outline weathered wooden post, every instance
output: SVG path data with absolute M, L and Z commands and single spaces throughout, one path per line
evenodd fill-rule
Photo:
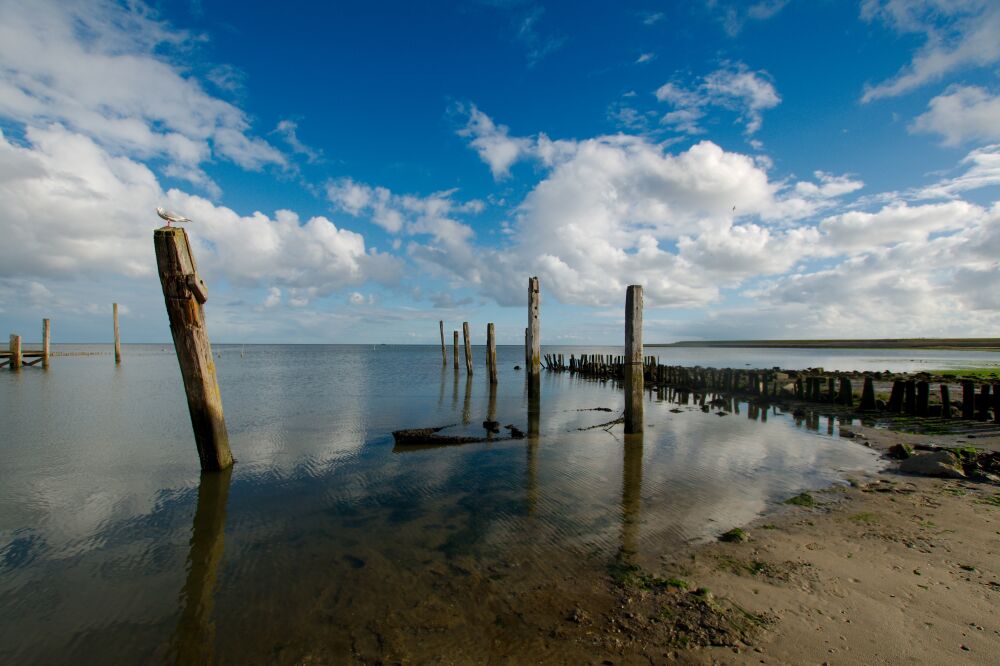
M 990 406 L 990 394 L 991 384 L 983 384 L 981 387 L 978 413 L 976 418 L 979 420 L 987 420 Z
M 963 391 L 962 416 L 963 419 L 974 419 L 975 392 L 975 385 L 973 381 L 969 380 L 964 380 L 961 382 Z
M 925 381 L 921 381 L 916 383 L 916 407 L 915 411 L 916 415 L 927 417 L 929 410 L 929 383 Z
M 14 334 L 10 334 L 9 351 L 10 355 L 9 357 L 10 369 L 15 371 L 21 369 L 22 365 L 22 361 L 21 336 Z
M 496 360 L 496 351 L 495 328 L 493 323 L 488 323 L 487 328 L 487 360 L 490 384 L 496 384 L 498 381 L 498 376 Z
M 994 423 L 1000 424 L 1000 384 L 992 384 L 992 400 Z
M 454 369 L 457 370 L 459 369 L 459 333 L 457 330 L 453 332 L 453 361 Z
M 853 406 L 853 392 L 851 380 L 846 377 L 840 377 L 840 384 L 839 403 L 848 406 Z
M 889 402 L 887 408 L 889 412 L 898 413 L 902 410 L 905 388 L 905 382 L 902 380 L 894 380 L 891 391 Z
M 118 311 L 118 304 L 113 302 L 114 337 L 114 355 L 116 364 L 121 364 L 121 350 L 120 335 Z
M 624 383 L 625 397 L 624 420 L 624 434 L 635 434 L 643 432 L 643 353 L 642 330 L 643 292 L 641 285 L 631 285 L 627 287 L 625 313 L 625 338 Z
M 540 373 L 540 324 L 539 317 L 540 295 L 539 281 L 538 277 L 530 277 L 528 284 L 528 324 L 527 343 L 529 356 L 528 363 L 528 373 L 533 374 Z
M 950 392 L 948 384 L 940 384 L 941 406 L 941 417 L 945 419 L 951 419 L 951 411 Z
M 860 405 L 859 407 L 860 411 L 875 411 L 877 408 L 874 389 L 873 380 L 871 376 L 866 376 L 864 380 Z
M 465 357 L 465 362 L 468 376 L 473 374 L 473 362 L 471 350 L 470 331 L 468 322 L 463 322 L 464 349 Z
M 44 368 L 49 368 L 50 350 L 50 319 L 46 318 L 43 319 L 42 366 Z
M 907 380 L 905 383 L 905 387 L 904 410 L 907 415 L 916 415 L 916 384 L 915 380 Z
M 233 463 L 210 343 L 204 321 L 203 305 L 207 300 L 207 288 L 199 276 L 186 231 L 179 227 L 162 227 L 154 231 L 154 243 L 157 265 L 174 343 L 184 384 L 189 410 L 202 469 L 208 471 L 218 471 L 230 467 Z
M 439 320 L 440 337 L 442 358 L 442 362 L 443 366 L 447 366 L 447 359 L 445 342 L 443 320 Z

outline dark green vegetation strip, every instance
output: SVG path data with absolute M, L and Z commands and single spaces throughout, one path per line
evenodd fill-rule
M 1000 338 L 913 338 L 909 339 L 864 339 L 848 340 L 840 339 L 818 340 L 732 340 L 710 341 L 681 341 L 673 343 L 646 343 L 646 347 L 723 347 L 746 348 L 817 348 L 882 349 L 971 349 L 1000 351 Z

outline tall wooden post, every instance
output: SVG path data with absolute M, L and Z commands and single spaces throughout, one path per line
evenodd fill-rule
M 43 368 L 49 368 L 50 350 L 50 319 L 46 318 L 43 321 L 43 333 L 42 364 Z
M 533 374 L 539 374 L 541 367 L 540 338 L 539 305 L 540 298 L 539 281 L 538 277 L 530 277 L 528 283 L 528 328 L 527 332 L 528 364 L 528 373 Z
M 118 304 L 114 302 L 113 307 L 114 333 L 114 355 L 116 364 L 121 364 L 121 352 L 120 333 L 118 311 Z
M 207 288 L 199 276 L 186 231 L 177 227 L 162 227 L 154 231 L 154 243 L 157 265 L 174 343 L 184 384 L 189 410 L 202 469 L 208 471 L 218 471 L 230 467 L 233 463 L 210 343 L 204 321 L 203 305 L 207 300 Z
M 459 370 L 459 333 L 457 330 L 453 332 L 453 365 L 455 370 Z
M 945 419 L 951 419 L 951 406 L 949 384 L 940 384 L 941 406 L 941 417 Z
M 9 350 L 10 354 L 9 361 L 11 370 L 20 370 L 22 366 L 22 361 L 21 336 L 12 333 L 10 336 Z
M 469 326 L 468 322 L 463 322 L 463 331 L 464 343 L 465 361 L 468 376 L 473 374 L 473 362 L 471 349 L 470 334 Z
M 447 366 L 447 359 L 445 342 L 443 320 L 439 320 L 440 336 L 442 358 L 442 362 L 443 366 Z
M 635 434 L 643 432 L 643 353 L 642 330 L 643 293 L 641 285 L 631 285 L 627 288 L 625 312 L 625 362 L 624 372 L 625 385 L 624 434 Z
M 497 384 L 498 380 L 498 374 L 496 360 L 496 349 L 495 330 L 494 323 L 488 323 L 487 328 L 487 362 L 489 373 L 490 384 Z

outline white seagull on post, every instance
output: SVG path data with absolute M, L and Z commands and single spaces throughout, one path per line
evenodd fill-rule
M 167 221 L 167 225 L 165 226 L 170 227 L 171 222 L 182 223 L 192 222 L 190 219 L 179 214 L 165 209 L 162 207 L 157 207 L 156 211 L 159 217 Z

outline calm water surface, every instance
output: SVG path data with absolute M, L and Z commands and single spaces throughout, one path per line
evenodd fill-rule
M 881 466 L 873 452 L 838 437 L 838 424 L 823 418 L 799 423 L 776 409 L 763 414 L 745 404 L 728 405 L 724 417 L 672 395 L 647 394 L 645 437 L 625 439 L 620 426 L 579 430 L 615 419 L 623 409 L 622 393 L 614 385 L 543 373 L 537 434 L 524 439 L 409 451 L 395 450 L 390 433 L 397 428 L 456 424 L 454 431 L 479 432 L 486 416 L 529 430 L 528 405 L 520 346 L 499 348 L 500 386 L 491 400 L 480 347 L 472 380 L 442 365 L 437 347 L 267 346 L 216 346 L 219 377 L 236 465 L 232 473 L 201 478 L 173 347 L 129 344 L 120 368 L 107 356 L 56 357 L 49 370 L 0 371 L 0 413 L 4 414 L 0 474 L 0 663 L 219 661 L 225 663 L 370 660 L 384 654 L 421 661 L 435 655 L 457 660 L 482 658 L 485 650 L 512 658 L 530 654 L 540 625 L 562 616 L 603 584 L 607 565 L 624 554 L 650 566 L 684 544 L 713 538 L 732 526 L 745 523 L 792 494 Z M 984 365 L 974 352 L 670 350 L 670 362 L 709 365 L 898 369 Z M 544 352 L 622 353 L 614 348 L 544 348 Z

